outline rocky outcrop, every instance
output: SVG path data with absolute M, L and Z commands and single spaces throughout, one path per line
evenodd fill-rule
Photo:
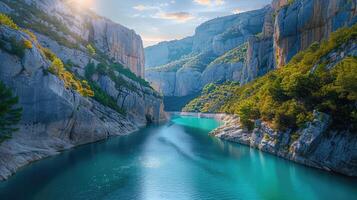
M 317 41 L 319 42 L 328 38 L 331 33 L 344 26 L 351 26 L 357 22 L 357 5 L 356 1 L 346 0 L 296 0 L 290 4 L 285 0 L 273 0 L 273 6 L 277 9 L 276 14 L 274 34 L 274 40 L 275 54 L 277 63 L 277 67 L 283 67 L 294 55 L 310 46 L 313 42 Z
M 288 131 L 284 132 L 276 131 L 270 128 L 269 125 L 258 120 L 256 122 L 256 127 L 253 131 L 249 131 L 241 127 L 238 116 L 227 116 L 223 119 L 224 125 L 213 131 L 211 134 L 222 139 L 250 146 L 286 159 L 294 161 L 301 164 L 350 176 L 357 176 L 357 150 L 357 137 L 349 132 L 336 132 L 328 130 L 329 121 L 330 117 L 324 113 L 315 112 L 313 121 L 308 123 L 306 127 L 295 132 Z
M 246 61 L 242 70 L 241 71 L 240 80 L 239 78 L 241 84 L 245 84 L 248 83 L 256 78 L 261 76 L 274 69 L 275 67 L 275 62 L 273 52 L 274 52 L 273 47 L 273 38 L 268 36 L 261 36 L 261 38 L 257 37 L 251 37 L 248 41 L 248 48 L 246 57 Z
M 274 21 L 273 17 L 274 11 L 273 7 L 268 7 L 264 20 L 263 29 L 259 35 L 250 37 L 248 41 L 248 48 L 246 56 L 246 60 L 244 64 L 244 68 L 242 69 L 239 83 L 243 85 L 265 74 L 271 70 L 275 68 L 275 61 L 273 43 L 274 25 Z
M 216 55 L 221 55 L 230 50 L 242 44 L 251 36 L 260 33 L 262 29 L 265 14 L 268 8 L 268 7 L 262 9 L 251 11 L 235 15 L 213 19 L 204 23 L 198 27 L 196 29 L 193 41 L 193 52 L 201 52 L 209 50 L 213 50 Z
M 113 58 L 117 61 L 121 63 L 125 66 L 128 66 L 131 71 L 140 77 L 144 77 L 144 67 L 145 63 L 143 45 L 142 41 L 140 36 L 136 34 L 133 30 L 130 30 L 105 18 L 95 18 L 91 20 L 92 28 L 91 26 L 92 33 L 91 37 L 94 42 L 96 47 L 100 49 L 111 58 Z

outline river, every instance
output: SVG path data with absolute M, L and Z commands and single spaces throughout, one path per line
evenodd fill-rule
M 116 137 L 100 142 L 86 145 L 64 152 L 59 155 L 36 162 L 22 169 L 7 181 L 0 183 L 0 199 L 6 200 L 29 199 L 43 200 L 100 199 L 109 200 L 114 199 L 129 200 L 234 200 L 287 199 L 291 200 L 306 199 L 331 199 L 348 200 L 357 199 L 357 179 L 350 178 L 303 166 L 242 145 L 227 142 L 208 136 L 209 131 L 220 125 L 213 119 L 184 116 L 174 116 L 168 123 L 148 127 L 128 136 Z

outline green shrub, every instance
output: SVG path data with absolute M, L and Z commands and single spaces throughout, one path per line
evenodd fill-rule
M 24 40 L 23 43 L 24 43 L 24 47 L 27 49 L 32 49 L 33 47 L 32 42 L 28 40 Z
M 87 81 L 81 81 L 76 78 L 72 73 L 66 70 L 62 61 L 58 58 L 54 58 L 51 65 L 48 69 L 49 72 L 57 76 L 62 80 L 63 80 L 66 88 L 75 90 L 83 96 L 87 97 L 91 97 L 94 96 L 94 92 L 91 89 Z
M 86 46 L 88 53 L 92 56 L 94 56 L 96 53 L 96 51 L 91 44 L 89 44 Z
M 17 125 L 21 118 L 22 112 L 22 108 L 15 107 L 18 103 L 18 97 L 13 96 L 12 91 L 8 88 L 0 81 L 0 143 L 7 139 L 11 138 L 11 134 L 15 131 L 19 130 L 13 126 Z
M 346 57 L 339 63 L 333 66 L 331 70 L 326 68 L 326 63 L 319 63 L 322 57 L 344 44 L 357 39 L 357 24 L 349 28 L 342 28 L 331 34 L 329 39 L 320 43 L 314 43 L 308 49 L 297 54 L 291 60 L 285 67 L 272 71 L 250 83 L 241 87 L 225 85 L 219 86 L 214 90 L 195 99 L 186 106 L 186 111 L 198 108 L 199 111 L 209 110 L 211 111 L 233 113 L 238 114 L 241 118 L 241 123 L 248 128 L 252 128 L 254 119 L 262 119 L 270 123 L 277 129 L 282 130 L 303 128 L 307 122 L 313 120 L 313 110 L 324 112 L 331 115 L 332 119 L 332 128 L 341 129 L 349 129 L 354 133 L 357 129 L 357 112 L 355 104 L 357 100 L 357 57 Z M 229 94 L 228 98 L 222 98 L 217 91 L 224 91 Z
M 223 55 L 214 60 L 210 65 L 224 63 L 234 63 L 243 62 L 245 61 L 248 48 L 248 43 L 245 43 L 227 52 Z
M 11 18 L 6 15 L 2 13 L 0 13 L 0 24 L 3 25 L 4 25 L 16 30 L 19 30 L 19 27 L 15 24 Z
M 25 50 L 27 49 L 25 45 L 24 41 L 19 41 L 15 38 L 14 37 L 10 38 L 10 44 L 11 48 L 8 52 L 12 54 L 16 55 L 21 58 L 23 58 L 25 54 Z

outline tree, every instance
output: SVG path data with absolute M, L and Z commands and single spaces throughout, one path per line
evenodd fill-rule
M 11 137 L 12 132 L 16 131 L 17 129 L 13 127 L 20 121 L 22 113 L 22 108 L 18 108 L 15 106 L 18 102 L 18 97 L 13 96 L 12 91 L 8 88 L 0 81 L 0 142 L 6 139 Z

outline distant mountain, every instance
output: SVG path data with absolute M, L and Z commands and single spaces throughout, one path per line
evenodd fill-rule
M 326 1 L 312 0 L 297 0 L 293 1 L 283 0 L 274 0 L 270 5 L 262 9 L 216 19 L 207 22 L 198 27 L 194 36 L 181 41 L 164 42 L 145 49 L 145 53 L 147 61 L 146 68 L 147 73 L 146 78 L 153 86 L 165 96 L 184 96 L 199 93 L 207 83 L 223 83 L 227 81 L 239 82 L 242 86 L 276 68 L 283 67 L 294 55 L 310 46 L 314 42 L 319 42 L 327 38 L 331 33 L 341 27 L 353 25 L 356 21 L 356 2 L 347 0 L 330 0 Z M 202 60 L 197 61 L 197 56 L 201 56 Z
M 229 80 L 237 79 L 235 71 L 239 71 L 243 64 L 242 60 L 237 63 L 232 63 L 226 56 L 224 60 L 219 58 L 229 51 L 240 51 L 236 48 L 247 42 L 248 38 L 261 32 L 263 27 L 264 17 L 269 9 L 267 7 L 262 9 L 235 15 L 213 19 L 204 23 L 197 28 L 194 36 L 179 40 L 167 42 L 163 42 L 157 45 L 145 48 L 146 66 L 146 79 L 152 84 L 154 88 L 163 93 L 164 96 L 185 96 L 194 94 L 200 91 L 204 85 L 214 80 L 222 82 Z M 244 47 L 242 51 L 247 50 Z M 225 69 L 227 70 L 220 70 L 220 68 Z M 218 73 L 214 72 L 221 71 Z

